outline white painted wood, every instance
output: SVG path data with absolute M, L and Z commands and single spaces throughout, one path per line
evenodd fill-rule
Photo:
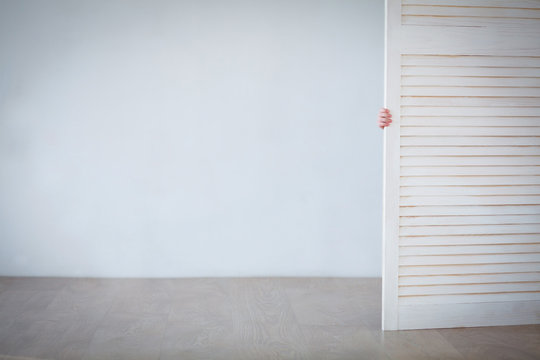
M 417 96 L 415 97 L 428 96 L 448 97 L 459 96 L 467 96 L 471 97 L 478 96 L 501 97 L 513 97 L 517 96 L 534 97 L 540 97 L 540 87 L 478 87 L 456 86 L 437 86 L 404 86 L 401 91 L 403 96 Z
M 409 136 L 403 136 L 400 140 L 402 146 L 540 146 L 540 136 L 536 137 L 535 136 L 525 137 L 491 137 L 486 136 L 478 137 L 449 137 Z
M 409 5 L 407 4 L 402 6 L 402 15 L 427 15 L 449 17 L 454 17 L 458 16 L 467 17 L 487 17 L 491 18 L 496 17 L 503 18 L 540 19 L 540 9 L 522 8 L 511 8 L 512 5 L 505 7 L 497 7 L 481 6 L 477 7 L 467 6 L 446 6 L 442 5 L 438 6 L 426 5 Z
M 423 236 L 446 235 L 469 235 L 492 234 L 518 234 L 522 233 L 527 234 L 536 233 L 540 233 L 540 224 L 534 223 L 529 223 L 525 224 L 504 224 L 464 225 L 449 225 L 413 226 L 402 226 L 399 233 L 403 236 Z
M 493 87 L 481 86 L 477 87 L 469 86 L 403 86 L 401 91 L 403 96 L 408 97 L 427 97 L 431 96 L 438 97 L 511 97 L 540 97 L 540 87 Z
M 452 327 L 485 326 L 508 325 L 535 324 L 540 323 L 540 301 L 513 301 L 511 302 L 500 302 L 484 303 L 480 306 L 473 303 L 449 304 L 445 306 L 447 311 L 441 312 L 438 304 L 418 306 L 414 306 L 400 305 L 399 309 L 400 319 L 399 329 L 445 328 Z M 475 314 L 472 318 L 471 314 Z
M 453 166 L 423 167 L 403 166 L 401 170 L 402 176 L 441 176 L 445 175 L 450 176 L 480 176 L 491 175 L 500 176 L 504 175 L 508 176 L 519 175 L 540 175 L 540 166 L 477 166 L 479 167 L 471 166 L 465 167 Z M 538 202 L 534 204 L 540 204 Z
M 415 186 L 411 187 L 401 186 L 401 196 L 430 196 L 453 195 L 473 195 L 477 196 L 482 195 L 540 195 L 540 186 L 513 185 L 511 186 L 423 186 Z
M 471 127 L 504 127 L 508 128 L 519 127 L 536 127 L 540 126 L 540 117 L 469 117 L 465 116 L 459 117 L 431 117 L 427 116 L 423 117 L 411 117 L 407 116 L 401 118 L 401 123 L 403 127 L 425 126 L 429 126 L 433 127 L 440 126 Z
M 535 18 L 528 19 L 526 18 L 480 17 L 447 17 L 415 15 L 403 15 L 402 19 L 403 25 L 413 25 L 420 26 L 424 25 L 445 26 L 450 28 L 455 27 L 478 27 L 503 26 L 507 28 L 524 29 L 535 29 L 539 20 Z
M 525 292 L 540 291 L 540 276 L 537 275 L 536 281 L 528 282 L 493 283 L 487 284 L 448 284 L 426 285 L 414 285 L 400 286 L 399 291 L 399 296 L 430 295 L 461 294 L 496 293 L 507 292 Z
M 462 136 L 528 136 L 540 136 L 540 126 L 530 127 L 513 127 L 509 126 L 503 127 L 488 126 L 480 127 L 474 127 L 470 126 L 466 127 L 448 126 L 445 127 L 419 126 L 410 127 L 406 126 L 401 126 L 401 136 Z
M 425 236 L 448 235 L 470 235 L 493 234 L 527 234 L 536 233 L 540 234 L 540 224 L 534 223 L 529 223 L 525 224 L 504 224 L 464 225 L 449 225 L 413 226 L 402 226 L 399 233 L 403 236 Z
M 472 66 L 485 67 L 488 60 L 489 62 L 489 67 L 538 67 L 538 57 L 508 56 L 476 56 L 472 55 L 460 56 L 436 55 L 402 55 L 401 60 L 404 66 L 416 65 L 431 66 Z
M 400 115 L 400 84 L 399 80 L 401 76 L 400 49 L 400 27 L 395 25 L 400 23 L 401 13 L 401 1 L 387 0 L 385 4 L 385 16 L 386 20 L 385 31 L 385 105 L 393 114 L 393 122 L 392 126 L 385 128 L 384 132 L 383 217 L 383 270 L 382 293 L 382 329 L 387 330 L 398 330 L 398 290 L 399 250 L 399 186 L 395 186 L 399 183 L 400 171 L 399 159 L 400 153 L 400 137 L 399 133 Z
M 503 204 L 508 205 L 540 205 L 540 195 L 529 195 L 525 196 L 511 195 L 506 196 L 400 196 L 400 202 L 401 206 L 442 206 L 447 205 L 451 206 L 458 205 L 499 205 Z
M 445 245 L 413 246 L 400 246 L 400 256 L 438 255 L 449 255 L 472 254 L 491 254 L 520 253 L 528 253 L 535 252 L 540 253 L 540 243 L 532 243 L 528 244 L 502 244 L 466 245 Z
M 482 166 L 520 166 L 525 165 L 540 166 L 540 156 L 533 156 L 428 156 L 402 157 L 401 162 L 401 166 Z M 420 128 L 418 132 L 423 132 Z M 456 128 L 462 130 L 464 128 Z
M 444 77 L 444 83 L 441 84 L 440 77 L 430 76 L 401 76 L 401 82 L 402 86 L 458 86 L 465 87 L 469 86 L 486 87 L 536 87 L 540 86 L 540 78 L 530 77 L 481 77 L 477 76 L 461 77 Z
M 400 236 L 400 246 L 423 246 L 464 245 L 471 246 L 481 244 L 490 244 L 494 245 L 501 244 L 520 244 L 537 243 L 540 238 L 540 234 L 531 233 L 533 234 L 477 234 L 455 235 L 429 236 Z
M 394 306 L 389 313 L 400 328 L 467 326 L 512 323 L 540 322 L 537 306 L 540 296 L 540 1 L 520 0 L 509 2 L 498 0 L 403 0 L 399 19 L 394 12 L 388 27 L 396 43 L 389 42 L 388 62 L 399 68 L 393 68 L 394 79 L 387 77 L 387 98 L 394 98 L 394 120 L 398 114 L 399 159 L 392 153 L 393 158 L 399 165 L 397 182 L 399 225 L 397 315 Z M 388 0 L 389 6 L 400 7 L 401 1 Z M 501 311 L 493 316 L 484 310 Z M 392 179 L 386 177 L 388 188 Z M 456 309 L 457 315 L 447 315 Z M 518 310 L 513 304 L 523 305 Z M 428 317 L 423 309 L 428 306 Z
M 528 9 L 533 8 L 540 9 L 540 2 L 537 0 L 510 0 L 512 1 L 504 0 L 402 0 L 403 5 L 422 5 L 445 6 L 457 6 L 470 7 L 474 6 L 479 7 L 501 7 L 505 8 L 509 7 L 516 8 L 523 8 Z
M 402 66 L 402 75 L 409 76 L 454 76 L 495 77 L 538 77 L 540 74 L 540 69 L 533 67 L 529 68 L 521 67 L 498 67 L 448 66 L 418 66 L 410 65 L 408 66 Z
M 535 175 L 531 176 L 475 176 L 463 177 L 453 176 L 431 177 L 410 177 L 402 176 L 400 179 L 400 184 L 402 187 L 425 186 L 439 186 L 443 185 L 454 186 L 492 186 L 497 185 L 501 186 L 510 185 L 540 185 L 540 175 Z M 418 148 L 423 150 L 428 154 L 430 154 L 430 148 Z M 401 150 L 404 154 L 407 148 L 402 148 Z M 448 154 L 453 154 L 453 150 L 449 150 Z M 472 153 L 475 154 L 472 150 L 476 148 L 470 148 Z M 491 149 L 489 148 L 477 148 L 480 149 Z M 452 148 L 445 148 L 448 149 L 454 149 Z
M 525 224 L 540 223 L 540 212 L 539 214 L 525 215 L 503 215 L 475 216 L 465 215 L 443 216 L 422 216 L 400 217 L 400 225 L 405 226 L 448 225 L 474 225 L 501 224 Z
M 540 205 L 489 205 L 483 206 L 476 204 L 472 205 L 464 206 L 422 206 L 418 207 L 410 206 L 400 208 L 400 216 L 440 216 L 461 215 L 465 216 L 472 215 L 507 215 L 524 214 L 522 215 L 539 214 Z
M 540 98 L 536 97 L 466 97 L 438 97 L 434 96 L 430 97 L 410 97 L 404 96 L 402 99 L 402 106 L 435 107 L 444 107 L 448 106 L 465 107 L 496 107 L 536 107 L 540 102 Z
M 458 27 L 436 26 L 401 26 L 401 33 L 402 39 L 407 39 L 402 44 L 401 50 L 403 54 L 436 54 L 459 55 L 469 54 L 480 55 L 507 56 L 540 56 L 540 37 L 538 37 L 538 30 L 536 26 L 510 27 L 499 26 L 485 27 Z
M 530 292 L 512 292 L 490 293 L 466 294 L 453 294 L 437 295 L 415 296 L 400 296 L 400 305 L 411 305 L 416 304 L 420 308 L 427 304 L 439 304 L 439 312 L 444 313 L 443 309 L 447 309 L 449 304 L 472 303 L 479 303 L 478 307 L 479 309 L 487 303 L 494 302 L 499 302 L 503 301 L 507 302 L 522 301 L 536 301 L 540 300 L 540 292 L 534 291 Z M 470 320 L 471 320 L 477 315 L 474 312 L 469 314 Z
M 511 263 L 479 264 L 470 264 L 466 265 L 462 264 L 458 266 L 454 265 L 435 265 L 431 266 L 427 265 L 419 266 L 399 266 L 399 276 L 421 276 L 452 275 L 475 274 L 486 274 L 490 273 L 494 274 L 522 272 L 540 272 L 540 262 L 536 263 Z
M 527 253 L 521 254 L 473 254 L 451 255 L 438 255 L 400 256 L 400 265 L 408 265 L 412 266 L 427 265 L 448 265 L 481 264 L 506 263 L 540 262 L 540 253 Z
M 538 281 L 540 277 L 540 272 L 517 272 L 513 273 L 478 274 L 446 275 L 418 276 L 399 276 L 399 285 L 431 285 L 454 284 L 478 284 L 506 282 L 523 282 Z
M 504 146 L 500 147 L 494 146 L 490 147 L 480 146 L 463 146 L 459 147 L 401 147 L 401 157 L 418 156 L 499 156 L 540 156 L 540 146 L 524 146 L 520 147 L 516 146 L 514 147 Z
M 519 116 L 527 116 L 540 117 L 540 107 L 477 107 L 455 106 L 402 106 L 401 113 L 404 116 L 432 116 L 436 117 L 443 116 Z

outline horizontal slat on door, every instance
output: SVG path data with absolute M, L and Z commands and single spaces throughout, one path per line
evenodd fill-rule
M 419 256 L 400 256 L 400 261 L 399 265 L 407 265 L 411 266 L 426 265 L 460 265 L 506 263 L 515 263 L 540 262 L 540 253 L 524 253 L 522 254 L 514 253 L 512 254 L 477 254 L 447 255 L 429 256 L 431 255 Z
M 526 196 L 512 195 L 506 196 L 400 196 L 400 202 L 401 206 L 420 206 L 469 205 L 521 205 L 540 205 L 540 195 L 528 195 Z
M 447 106 L 466 107 L 480 108 L 487 107 L 534 107 L 540 105 L 540 98 L 536 97 L 456 97 L 447 97 L 437 96 L 425 97 L 403 96 L 402 99 L 402 106 L 435 107 L 443 107 Z
M 434 126 L 430 125 L 422 126 L 411 126 L 403 125 L 400 129 L 402 136 L 413 136 L 417 137 L 424 136 L 431 137 L 435 136 L 454 137 L 465 137 L 469 136 L 480 137 L 505 137 L 512 136 L 521 137 L 540 136 L 540 126 L 525 127 L 525 126 L 518 127 L 508 126 L 471 126 L 463 127 L 450 125 L 444 126 Z M 534 153 L 534 155 L 540 155 L 539 153 Z
M 430 55 L 434 54 L 457 55 L 471 54 L 477 56 L 482 55 L 505 56 L 540 56 L 540 51 L 538 33 L 538 26 L 525 26 L 507 27 L 503 26 L 473 27 L 419 26 L 402 26 L 401 31 L 401 38 L 407 40 L 402 42 L 401 47 L 402 54 Z
M 483 284 L 461 284 L 455 285 L 451 284 L 431 285 L 405 285 L 399 287 L 399 296 L 424 295 L 462 294 L 494 293 L 509 292 L 523 292 L 540 291 L 540 282 L 538 279 L 534 282 L 499 283 Z
M 540 126 L 532 127 L 497 127 L 493 126 L 489 127 L 466 127 L 448 126 L 444 127 L 422 126 L 402 126 L 400 129 L 402 136 L 454 136 L 473 136 L 477 137 L 482 136 L 540 136 Z
M 417 226 L 440 225 L 484 225 L 507 224 L 529 224 L 540 223 L 540 212 L 539 214 L 523 215 L 492 215 L 486 216 L 479 215 L 475 216 L 467 215 L 443 216 L 424 216 L 400 217 L 400 226 Z
M 503 205 L 499 204 L 491 205 L 484 205 L 472 204 L 474 205 L 456 206 L 418 206 L 400 207 L 400 216 L 426 216 L 477 215 L 508 215 L 521 214 L 526 215 L 539 213 L 540 204 L 534 205 Z
M 400 276 L 412 276 L 441 275 L 481 274 L 505 273 L 526 272 L 536 272 L 540 271 L 540 262 L 531 262 L 527 263 L 507 263 L 477 264 L 449 265 L 413 266 L 399 266 L 399 272 Z
M 427 136 L 401 136 L 401 147 L 408 146 L 540 146 L 540 136 L 522 137 L 465 137 L 445 137 L 435 136 L 431 137 Z
M 403 196 L 422 196 L 467 195 L 540 195 L 540 186 L 513 185 L 515 186 L 429 186 L 401 187 L 400 194 Z
M 400 246 L 399 252 L 401 256 L 426 255 L 448 255 L 471 254 L 481 254 L 504 253 L 513 253 L 536 252 L 540 253 L 540 243 L 531 243 L 529 244 L 501 244 L 465 245 L 447 245 L 435 246 L 431 245 L 427 246 Z
M 431 177 L 401 177 L 400 182 L 400 186 L 440 186 L 444 185 L 453 186 L 475 186 L 486 185 L 484 186 L 498 185 L 502 186 L 509 185 L 540 185 L 540 175 L 534 175 L 532 176 L 469 176 L 465 177 L 453 176 Z M 427 150 L 431 148 L 423 148 Z
M 423 97 L 430 96 L 448 97 L 459 96 L 465 96 L 478 97 L 482 96 L 497 97 L 513 97 L 517 96 L 532 97 L 540 97 L 540 87 L 532 87 L 528 88 L 524 87 L 464 87 L 466 86 L 454 87 L 449 86 L 447 87 L 408 86 L 406 87 L 402 87 L 402 96 L 408 97 L 409 96 Z
M 432 116 L 436 117 L 441 116 L 525 116 L 540 117 L 540 106 L 536 107 L 481 107 L 439 106 L 441 107 L 433 106 L 401 106 L 401 114 L 405 116 Z
M 506 175 L 540 175 L 540 166 L 464 166 L 460 167 L 456 166 L 421 167 L 403 166 L 401 169 L 402 176 L 439 176 L 443 175 L 454 176 L 474 176 L 493 175 L 497 176 Z
M 441 83 L 441 78 L 434 76 L 401 76 L 401 85 L 404 86 L 469 86 L 492 87 L 514 87 L 518 86 L 527 87 L 538 87 L 540 83 L 540 77 L 481 77 L 477 76 L 457 77 L 444 77 L 444 83 Z
M 508 7 L 495 7 L 481 6 L 477 7 L 467 6 L 446 6 L 442 5 L 438 6 L 420 5 L 402 5 L 402 15 L 415 15 L 453 17 L 459 16 L 466 17 L 493 17 L 516 18 L 530 19 L 531 18 L 540 19 L 540 9 L 534 9 L 530 8 L 526 9 L 520 8 L 512 8 L 510 3 Z
M 467 76 L 482 77 L 522 77 L 533 78 L 540 77 L 540 68 L 534 67 L 527 68 L 523 67 L 483 67 L 461 66 L 423 66 L 407 65 L 402 67 L 402 76 L 424 76 L 463 77 Z
M 444 26 L 449 28 L 456 27 L 473 27 L 477 28 L 482 27 L 486 28 L 501 27 L 523 29 L 528 29 L 533 30 L 537 28 L 538 19 L 534 18 L 529 19 L 523 18 L 480 17 L 443 17 L 435 16 L 413 15 L 402 15 L 402 24 L 406 25 L 421 26 Z
M 470 225 L 462 225 L 434 226 L 401 226 L 400 231 L 400 236 L 420 236 L 443 235 L 464 235 L 487 234 L 518 234 L 523 233 L 527 234 L 534 233 L 540 233 L 540 224 L 506 224 Z
M 536 127 L 540 126 L 540 117 L 457 117 L 429 117 L 431 116 L 417 117 L 403 116 L 400 118 L 401 126 L 413 127 L 414 126 L 430 126 L 434 127 L 439 126 L 479 127 Z
M 540 57 L 516 56 L 476 56 L 472 55 L 462 56 L 432 55 L 409 55 L 405 54 L 401 56 L 401 64 L 407 66 L 466 66 L 485 67 L 488 62 L 490 67 L 540 67 Z
M 540 233 L 531 233 L 529 234 L 500 234 L 450 235 L 428 236 L 401 236 L 399 240 L 400 246 L 431 246 L 454 245 L 499 244 L 513 244 L 536 243 L 540 240 Z
M 508 146 L 500 147 L 493 146 L 489 147 L 481 146 L 462 146 L 460 147 L 403 147 L 400 149 L 402 157 L 416 157 L 437 156 L 441 157 L 458 156 L 540 156 L 540 146 L 518 146 L 512 147 Z
M 532 8 L 540 9 L 540 2 L 537 0 L 513 0 L 510 2 L 507 0 L 402 0 L 401 3 L 405 5 L 421 5 L 444 6 L 482 7 L 500 7 L 505 8 L 509 7 L 516 8 L 523 8 L 527 9 Z
M 417 156 L 411 157 L 403 156 L 401 159 L 401 166 L 407 167 L 410 166 L 489 166 L 521 166 L 525 165 L 540 166 L 540 156 L 513 156 L 507 155 L 509 156 Z
M 400 276 L 398 281 L 399 285 L 426 285 L 449 284 L 462 284 L 485 283 L 510 282 L 540 281 L 540 272 L 519 272 L 517 273 L 505 273 L 483 274 L 446 275 L 422 276 Z
M 540 292 L 536 291 L 532 291 L 530 292 L 511 292 L 489 293 L 467 294 L 432 295 L 418 296 L 400 296 L 400 305 L 425 304 L 446 304 L 469 303 L 502 302 L 513 301 L 511 302 L 520 301 L 535 301 L 540 300 Z

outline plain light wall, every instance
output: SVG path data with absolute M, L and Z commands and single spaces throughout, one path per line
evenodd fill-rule
M 35 276 L 172 277 L 221 276 L 381 276 L 382 132 L 376 126 L 376 113 L 382 104 L 383 84 L 384 1 L 372 0 L 204 0 L 174 1 L 64 0 L 0 0 L 0 275 Z

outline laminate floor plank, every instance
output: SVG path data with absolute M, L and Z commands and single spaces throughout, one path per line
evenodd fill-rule
M 384 351 L 383 347 L 377 340 L 373 333 L 369 330 L 361 327 L 351 326 L 341 326 L 331 325 L 327 326 L 315 325 L 303 325 L 302 330 L 307 340 L 307 353 L 306 358 L 312 360 L 390 360 L 390 358 Z
M 232 294 L 237 312 L 236 314 L 241 320 L 253 322 L 265 322 L 275 324 L 290 323 L 294 315 L 285 292 L 278 279 L 260 278 L 262 279 L 238 279 L 231 288 Z
M 437 330 L 408 330 L 406 331 L 391 331 L 383 332 L 379 331 L 375 333 L 378 338 L 381 345 L 387 355 L 393 360 L 464 360 L 463 355 L 443 336 Z
M 112 313 L 127 313 L 163 315 L 169 315 L 173 304 L 171 292 L 171 285 L 169 281 L 164 281 L 160 279 L 130 279 L 123 282 L 122 295 L 118 301 L 115 301 L 110 310 Z
M 380 323 L 380 312 L 374 310 L 380 309 L 380 300 L 376 301 L 373 295 L 373 290 L 360 286 L 362 282 L 356 279 L 358 288 L 352 286 L 353 281 L 348 279 L 328 279 L 328 281 L 312 280 L 307 287 L 286 285 L 285 290 L 297 319 L 301 325 L 338 326 L 356 326 L 363 327 Z
M 53 320 L 78 321 L 91 323 L 101 321 L 105 315 L 115 304 L 120 302 L 122 298 L 120 291 L 104 288 L 98 284 L 89 284 L 86 282 L 77 286 L 68 286 L 60 291 L 46 309 L 46 312 L 49 320 Z
M 0 277 L 0 360 L 65 360 L 127 359 L 132 360 L 201 360 L 205 359 L 226 360 L 353 360 L 394 360 L 453 359 L 457 360 L 496 359 L 540 359 L 540 325 L 381 332 L 381 279 L 299 278 L 214 278 L 192 279 L 93 279 L 13 278 Z
M 10 331 L 17 336 L 18 342 L 13 342 L 19 346 L 7 350 L 7 354 L 39 359 L 74 360 L 82 358 L 97 327 L 96 323 L 89 324 L 84 322 L 61 321 L 47 320 L 38 320 L 32 321 L 18 320 L 10 327 Z
M 0 354 L 8 354 L 17 352 L 25 343 L 24 339 L 28 336 L 25 332 L 18 330 L 36 321 L 43 319 L 46 310 L 49 305 L 57 295 L 57 291 L 43 290 L 44 291 L 18 290 L 5 290 L 0 293 Z M 26 322 L 20 322 L 24 315 Z
M 160 348 L 160 360 L 195 359 L 229 359 L 223 354 L 234 354 L 238 355 L 232 334 L 232 323 L 228 322 L 212 321 L 207 318 L 200 319 L 195 316 L 190 317 L 186 317 L 181 321 L 168 321 Z M 240 358 L 236 356 L 230 359 Z
M 280 324 L 270 324 L 262 322 L 243 322 L 236 323 L 232 331 L 232 339 L 229 344 L 240 359 L 283 359 L 306 360 L 306 348 L 302 333 L 299 328 L 293 324 L 286 325 Z
M 135 360 L 140 359 L 151 360 L 155 360 L 159 359 L 161 345 L 167 322 L 167 316 L 161 315 L 154 315 L 116 314 L 107 314 L 96 330 L 86 351 L 83 357 L 84 360 Z
M 270 347 L 275 350 L 275 355 L 290 358 L 302 358 L 302 354 L 306 352 L 305 340 L 295 315 L 279 279 L 246 279 L 237 282 L 235 288 L 233 286 L 236 309 L 233 333 L 237 335 L 243 351 L 252 350 L 252 357 L 261 356 Z M 265 351 L 257 350 L 260 348 L 265 349 Z
M 171 294 L 172 307 L 168 318 L 170 322 L 187 322 L 196 326 L 202 326 L 212 324 L 223 324 L 231 327 L 232 322 L 234 307 L 230 293 L 230 280 L 226 279 L 222 281 L 211 279 L 202 279 L 198 282 L 190 280 L 180 279 L 173 288 Z
M 479 359 L 483 357 L 492 360 L 527 360 L 540 359 L 540 325 L 525 325 L 523 326 L 488 327 L 449 329 L 441 329 L 437 331 L 450 342 L 457 349 L 464 355 L 465 359 Z
M 70 279 L 60 278 L 36 277 L 9 277 L 7 278 L 1 278 L 0 283 L 0 288 L 5 287 L 10 290 L 29 291 L 56 291 L 60 290 L 66 286 Z
M 8 289 L 9 287 L 9 286 L 13 280 L 12 278 L 0 277 L 0 293 Z
M 160 359 L 166 360 L 171 359 L 226 359 L 228 355 L 234 355 L 231 336 L 233 324 L 234 305 L 230 293 L 231 279 L 180 279 L 172 282 L 169 291 L 173 304 L 168 317 L 168 321 L 161 346 Z

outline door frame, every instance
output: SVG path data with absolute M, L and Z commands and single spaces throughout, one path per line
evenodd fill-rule
M 384 78 L 384 105 L 391 111 L 393 123 L 384 129 L 384 147 L 383 156 L 384 160 L 383 171 L 383 245 L 382 298 L 382 330 L 398 330 L 398 281 L 399 259 L 399 216 L 400 142 L 400 82 L 394 79 L 400 79 L 400 45 L 399 41 L 401 21 L 401 1 L 385 0 L 385 55 Z

